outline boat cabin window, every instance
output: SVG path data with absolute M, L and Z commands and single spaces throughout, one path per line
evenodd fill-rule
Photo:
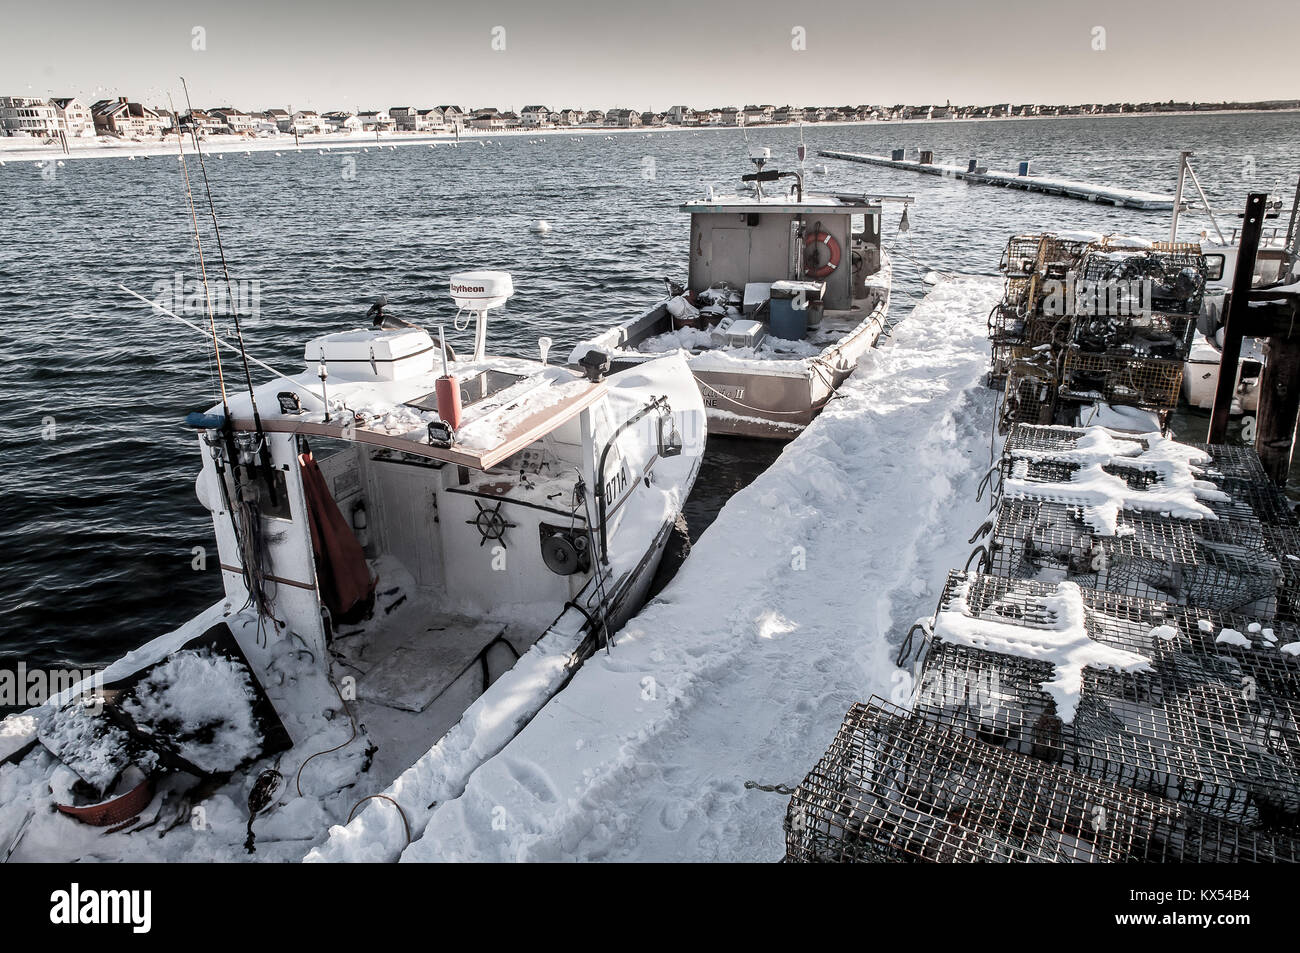
M 1225 256 L 1222 254 L 1208 254 L 1203 257 L 1208 271 L 1207 280 L 1212 281 L 1221 281 L 1224 275 L 1225 263 Z

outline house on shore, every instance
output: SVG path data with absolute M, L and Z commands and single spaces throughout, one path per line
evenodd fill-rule
M 55 110 L 57 120 L 62 131 L 69 137 L 94 136 L 94 122 L 90 107 L 76 97 L 62 97 L 49 100 Z
M 485 107 L 472 112 L 467 124 L 469 128 L 479 130 L 503 130 L 506 126 L 506 121 L 503 114 L 497 109 L 493 107 Z
M 218 118 L 224 123 L 231 134 L 240 135 L 250 135 L 256 132 L 257 124 L 257 118 L 250 114 L 232 107 L 220 107 L 210 111 L 212 115 Z
M 550 118 L 551 110 L 546 105 L 530 105 L 524 107 L 519 115 L 522 126 L 526 128 L 538 128 L 553 125 Z
M 356 114 L 345 111 L 335 111 L 325 114 L 322 118 L 328 130 L 350 134 L 363 132 L 363 124 Z
M 393 122 L 395 131 L 417 131 L 418 112 L 415 108 L 408 106 L 393 106 L 386 111 Z
M 114 136 L 120 138 L 161 138 L 164 126 L 161 118 L 156 112 L 140 103 L 128 101 L 125 96 L 112 100 L 101 100 L 92 105 L 91 110 L 96 134 Z M 212 119 L 214 125 L 225 128 L 220 120 Z
M 416 131 L 431 131 L 444 129 L 446 126 L 443 111 L 438 107 L 429 107 L 431 108 L 417 110 L 415 125 Z
M 43 138 L 57 135 L 60 130 L 58 114 L 54 105 L 49 100 L 24 97 L 0 97 L 0 128 L 6 136 L 30 136 Z
M 356 118 L 360 121 L 362 130 L 368 132 L 390 132 L 394 130 L 396 124 L 386 110 L 363 111 L 356 114 Z
M 642 126 L 641 113 L 632 109 L 615 109 L 608 111 L 605 115 L 604 124 L 609 127 L 634 128 Z

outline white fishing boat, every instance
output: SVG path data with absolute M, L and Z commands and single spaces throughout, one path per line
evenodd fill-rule
M 1198 330 L 1186 364 L 1183 381 L 1184 397 L 1191 406 L 1208 410 L 1212 409 L 1218 382 L 1221 357 L 1221 342 L 1218 335 L 1222 325 L 1224 300 L 1233 280 L 1238 250 L 1235 233 L 1229 243 L 1213 243 L 1203 239 L 1202 247 L 1211 269 Z M 1286 231 L 1266 228 L 1256 259 L 1253 287 L 1262 288 L 1300 280 L 1293 255 L 1288 248 Z M 1258 389 L 1265 357 L 1262 341 L 1244 338 L 1233 402 L 1232 413 L 1254 413 L 1258 405 Z
M 149 641 L 94 680 L 2 725 L 0 759 L 16 764 L 0 814 L 0 846 L 21 859 L 100 857 L 228 858 L 244 838 L 197 839 L 187 820 L 204 804 L 248 806 L 249 847 L 268 859 L 296 858 L 442 740 L 461 752 L 457 768 L 467 775 L 496 753 L 640 607 L 700 466 L 706 429 L 703 403 L 683 357 L 673 353 L 612 374 L 597 361 L 577 370 L 540 361 L 485 355 L 487 311 L 511 294 L 508 274 L 477 271 L 452 278 L 452 297 L 478 317 L 474 354 L 457 361 L 425 331 L 375 311 L 372 326 L 325 335 L 306 344 L 304 371 L 274 379 L 189 418 L 202 460 L 195 491 L 211 517 L 224 596 L 177 630 Z M 262 816 L 268 833 L 253 843 Z
M 1210 212 L 1217 240 L 1202 232 L 1199 240 L 1209 270 L 1198 328 L 1183 372 L 1183 397 L 1190 406 L 1212 410 L 1218 384 L 1221 359 L 1221 334 L 1225 297 L 1231 289 L 1239 251 L 1239 228 L 1225 234 Z M 1300 263 L 1297 259 L 1297 235 L 1300 213 L 1300 187 L 1298 183 L 1288 223 L 1285 227 L 1265 225 L 1262 230 L 1251 281 L 1254 289 L 1283 285 L 1300 280 Z M 1253 413 L 1257 410 L 1263 365 L 1266 359 L 1263 342 L 1255 339 L 1243 339 L 1231 414 Z M 1276 219 L 1281 215 L 1281 201 L 1276 199 L 1266 217 Z M 1184 168 L 1191 170 L 1184 155 Z M 1174 232 L 1179 218 L 1175 215 Z
M 708 408 L 710 433 L 790 440 L 812 421 L 884 330 L 890 300 L 891 265 L 881 241 L 883 201 L 912 202 L 910 197 L 804 191 L 802 174 L 763 168 L 771 158 L 768 149 L 755 149 L 750 156 L 758 171 L 742 176 L 747 191 L 688 202 L 681 208 L 691 216 L 687 285 L 669 285 L 669 294 L 640 315 L 575 346 L 571 363 L 595 352 L 607 355 L 615 368 L 633 367 L 671 352 L 686 355 Z

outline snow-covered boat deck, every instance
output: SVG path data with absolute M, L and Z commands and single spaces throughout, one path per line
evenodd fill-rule
M 390 804 L 373 802 L 308 856 L 313 860 L 778 860 L 784 852 L 782 821 L 788 799 L 745 784 L 795 785 L 807 769 L 809 753 L 826 747 L 851 704 L 874 694 L 906 700 L 906 676 L 892 663 L 891 633 L 931 608 L 951 566 L 961 564 L 970 546 L 955 528 L 976 525 L 987 515 L 974 490 L 988 467 L 995 394 L 981 386 L 988 362 L 986 314 L 1002 293 L 995 279 L 961 279 L 938 284 L 881 349 L 869 351 L 834 400 L 766 473 L 728 502 L 671 585 L 620 633 L 612 654 L 595 656 L 502 752 L 454 787 L 433 776 L 393 793 L 417 819 L 408 847 L 401 820 Z

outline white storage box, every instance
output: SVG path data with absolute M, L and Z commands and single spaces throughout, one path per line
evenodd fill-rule
M 745 284 L 743 295 L 743 309 L 744 314 L 750 314 L 769 299 L 772 285 L 764 282 L 750 282 Z
M 711 339 L 714 346 L 736 348 L 755 347 L 766 337 L 766 330 L 762 322 L 746 319 L 738 319 L 727 317 L 712 332 Z
M 360 329 L 327 335 L 308 342 L 303 355 L 309 371 L 315 372 L 323 356 L 330 377 L 369 377 L 390 380 L 401 380 L 433 373 L 437 347 L 427 333 L 418 329 L 402 328 L 392 330 Z

